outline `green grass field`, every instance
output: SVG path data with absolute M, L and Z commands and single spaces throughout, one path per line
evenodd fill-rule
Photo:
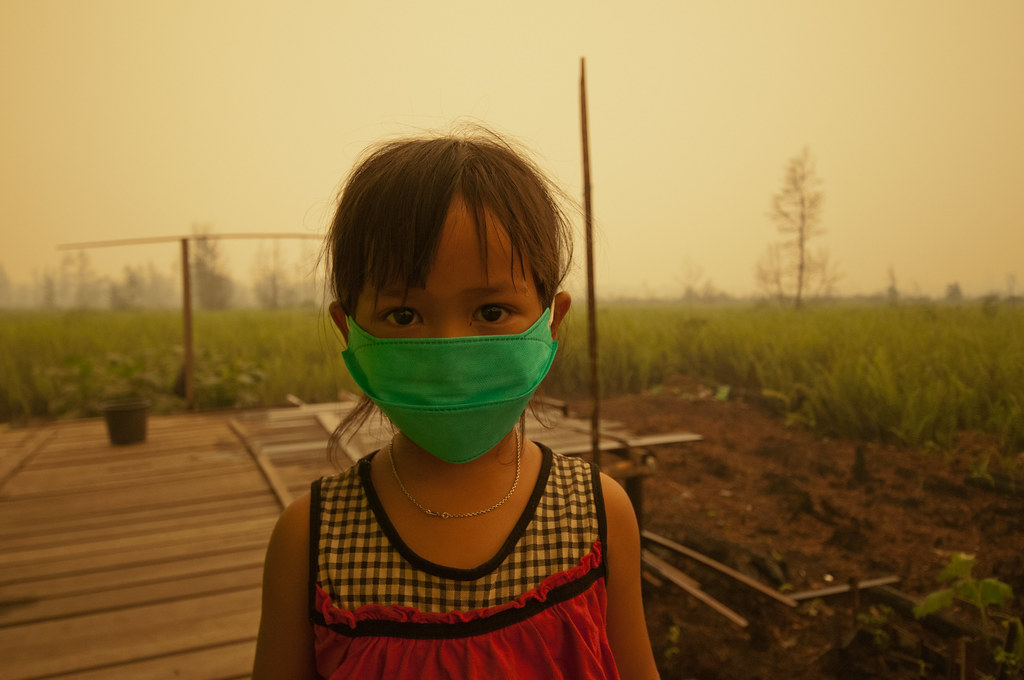
M 671 374 L 688 374 L 735 395 L 752 396 L 774 407 L 783 418 L 826 435 L 949 448 L 959 430 L 977 430 L 996 434 L 1002 454 L 1018 453 L 1024 446 L 1024 308 L 994 303 L 951 305 L 921 303 L 895 306 L 846 303 L 797 311 L 770 306 L 649 304 L 609 304 L 598 307 L 599 365 L 603 393 L 616 394 L 655 389 Z M 95 415 L 106 392 L 132 387 L 150 394 L 157 412 L 182 408 L 170 392 L 182 362 L 181 319 L 175 311 L 97 312 L 0 312 L 0 420 L 17 424 L 38 418 Z M 281 404 L 289 392 L 307 401 L 331 400 L 350 384 L 340 357 L 335 330 L 315 308 L 277 311 L 239 310 L 197 313 L 194 324 L 197 359 L 197 401 L 200 408 Z M 588 390 L 585 314 L 577 309 L 565 323 L 559 356 L 545 387 L 550 396 L 581 395 Z

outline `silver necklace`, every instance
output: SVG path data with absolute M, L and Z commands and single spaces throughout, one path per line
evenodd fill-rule
M 474 517 L 488 513 L 505 504 L 512 496 L 516 490 L 520 475 L 520 468 L 522 444 L 521 437 L 517 427 L 514 431 L 516 442 L 516 463 L 515 478 L 509 491 L 502 499 L 486 509 L 465 513 L 438 512 L 427 508 L 417 501 L 406 488 L 399 477 L 393 454 L 393 441 L 388 444 L 388 456 L 394 477 L 399 487 L 407 498 L 421 511 L 429 516 L 444 519 L 453 519 Z

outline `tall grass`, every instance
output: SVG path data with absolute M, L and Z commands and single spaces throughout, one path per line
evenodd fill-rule
M 598 307 L 599 369 L 603 394 L 630 393 L 658 386 L 675 373 L 687 374 L 763 401 L 788 419 L 827 435 L 949 447 L 960 429 L 996 433 L 1005 453 L 1024 449 L 1024 308 L 994 304 L 950 306 L 926 303 L 902 306 L 844 304 L 797 311 L 756 305 L 609 304 Z M 113 357 L 141 357 L 148 379 L 166 398 L 158 409 L 173 410 L 182 404 L 168 395 L 182 363 L 181 319 L 172 311 L 118 312 L 0 312 L 0 420 L 19 422 L 34 418 L 94 414 L 100 386 L 90 382 Z M 198 312 L 194 321 L 197 352 L 197 401 L 200 408 L 281 404 L 289 392 L 309 401 L 331 400 L 351 385 L 340 357 L 336 331 L 318 309 Z M 575 311 L 564 324 L 559 356 L 547 381 L 547 393 L 564 396 L 585 394 L 588 384 L 585 314 Z
M 978 430 L 997 434 L 1006 453 L 1024 448 L 1024 308 L 989 304 L 954 306 L 924 304 L 900 307 L 850 304 L 795 310 L 766 306 L 687 306 L 675 304 L 605 305 L 598 314 L 600 384 L 603 394 L 631 392 L 660 383 L 673 373 L 687 374 L 766 401 L 792 421 L 803 423 L 822 434 L 949 448 L 958 430 Z M 585 316 L 579 315 L 568 320 L 566 345 L 549 380 L 551 393 L 580 393 L 587 385 Z
M 158 413 L 180 409 L 184 402 L 171 394 L 183 364 L 183 333 L 180 312 L 157 310 L 122 312 L 108 311 L 0 312 L 0 420 L 17 423 L 36 418 L 96 415 L 110 383 L 110 365 L 139 364 L 144 383 Z M 271 311 L 232 310 L 220 312 L 196 312 L 193 321 L 195 356 L 196 401 L 199 409 L 280 404 L 292 393 L 308 401 L 334 400 L 339 390 L 351 388 L 333 329 L 314 308 Z

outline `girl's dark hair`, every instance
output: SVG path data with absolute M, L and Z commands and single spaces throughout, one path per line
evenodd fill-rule
M 486 217 L 496 220 L 508 234 L 517 261 L 528 260 L 541 303 L 550 303 L 566 275 L 571 257 L 572 235 L 569 221 L 560 204 L 561 194 L 530 160 L 506 141 L 489 131 L 476 129 L 472 135 L 408 139 L 389 142 L 373 150 L 357 165 L 342 189 L 325 245 L 328 286 L 347 314 L 354 315 L 356 301 L 365 286 L 378 289 L 400 281 L 410 288 L 424 284 L 432 265 L 448 210 L 454 198 L 459 196 L 476 222 L 482 252 L 486 252 Z
M 397 282 L 409 287 L 422 286 L 430 272 L 450 205 L 457 196 L 475 220 L 482 255 L 486 252 L 487 218 L 500 224 L 510 240 L 514 262 L 529 264 L 539 298 L 544 306 L 551 302 L 568 273 L 573 245 L 571 224 L 563 207 L 569 201 L 521 150 L 491 131 L 475 127 L 470 133 L 391 141 L 370 149 L 345 182 L 323 247 L 328 287 L 347 315 L 355 315 L 356 302 L 365 287 L 380 289 Z M 366 397 L 342 423 L 332 440 L 337 445 L 345 431 L 354 431 L 374 409 Z

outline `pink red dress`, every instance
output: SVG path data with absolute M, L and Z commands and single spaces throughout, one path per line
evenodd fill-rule
M 312 486 L 310 606 L 315 636 L 318 673 L 329 680 L 348 678 L 411 678 L 424 679 L 489 678 L 555 680 L 614 679 L 618 676 L 605 631 L 605 516 L 598 471 L 584 461 L 555 454 L 542 445 L 543 461 L 539 477 L 524 513 L 496 556 L 474 569 L 458 569 L 434 564 L 413 553 L 397 533 L 381 506 L 370 479 L 370 456 L 340 475 L 320 479 Z

